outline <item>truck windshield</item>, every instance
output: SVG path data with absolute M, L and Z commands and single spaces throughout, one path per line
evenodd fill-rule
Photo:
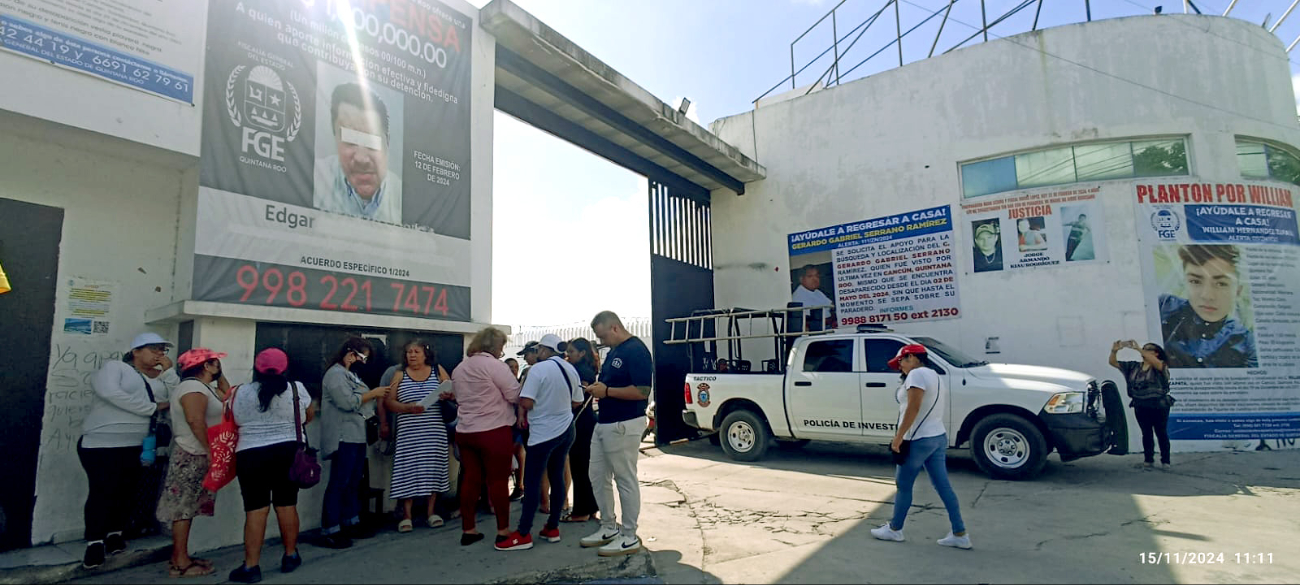
M 914 340 L 924 346 L 930 351 L 936 354 L 949 363 L 956 367 L 963 368 L 975 367 L 988 364 L 988 361 L 978 360 L 965 354 L 959 350 L 932 338 L 924 337 L 913 337 Z

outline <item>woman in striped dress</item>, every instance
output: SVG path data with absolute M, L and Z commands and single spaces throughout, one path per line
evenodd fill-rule
M 444 370 L 436 365 L 436 355 L 432 347 L 420 340 L 414 340 L 405 346 L 406 367 L 393 376 L 386 400 L 388 411 L 397 413 L 396 446 L 390 488 L 390 498 L 401 500 L 404 516 L 398 527 L 399 532 L 409 532 L 413 529 L 412 514 L 413 499 L 427 497 L 426 523 L 432 528 L 443 526 L 443 520 L 435 514 L 437 494 L 449 492 L 449 445 L 447 432 L 439 408 L 426 409 L 418 404 L 431 394 L 438 393 L 439 382 L 448 378 Z

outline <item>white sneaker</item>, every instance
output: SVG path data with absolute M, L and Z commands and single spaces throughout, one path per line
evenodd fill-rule
M 960 536 L 956 536 L 950 531 L 946 537 L 937 541 L 939 545 L 968 550 L 972 548 L 971 539 L 970 541 L 969 535 Z
M 610 557 L 628 555 L 636 553 L 641 550 L 641 542 L 638 536 L 632 535 L 626 535 L 616 538 L 598 550 L 598 555 L 602 557 Z
M 893 530 L 889 523 L 886 523 L 877 528 L 872 529 L 870 532 L 876 538 L 881 540 L 901 542 L 905 540 L 903 530 Z
M 619 529 L 617 527 L 610 529 L 601 528 L 596 532 L 580 540 L 580 545 L 584 548 L 601 547 L 615 540 L 619 535 Z

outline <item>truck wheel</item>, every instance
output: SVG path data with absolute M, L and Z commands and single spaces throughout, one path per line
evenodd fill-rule
M 720 432 L 715 432 L 709 435 L 708 439 L 711 445 L 717 446 L 721 446 L 721 438 Z
M 754 413 L 748 410 L 737 410 L 727 415 L 723 421 L 720 430 L 721 442 L 724 452 L 731 458 L 738 461 L 752 462 L 761 459 L 765 453 L 771 440 L 766 423 Z
M 1047 450 L 1046 440 L 1036 426 L 1022 417 L 1011 414 L 994 414 L 979 421 L 974 427 L 971 440 L 972 454 L 978 466 L 988 475 L 996 479 L 1018 480 L 1031 479 L 1041 472 L 1046 462 Z

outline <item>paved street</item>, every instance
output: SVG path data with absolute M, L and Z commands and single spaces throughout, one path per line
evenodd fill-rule
M 1300 561 L 1293 553 L 1300 530 L 1300 451 L 1282 451 L 1175 455 L 1175 472 L 1133 470 L 1141 456 L 1100 456 L 1063 465 L 1053 456 L 1044 475 L 1032 483 L 989 481 L 962 452 L 949 455 L 951 474 L 975 548 L 966 552 L 933 544 L 948 531 L 946 514 L 924 475 L 919 481 L 903 544 L 874 541 L 868 531 L 890 517 L 894 492 L 891 468 L 882 448 L 813 445 L 801 450 L 771 450 L 766 461 L 744 465 L 726 459 L 719 449 L 701 440 L 641 461 L 646 499 L 657 503 L 647 511 L 646 536 L 654 537 L 658 575 L 669 583 L 981 582 L 1044 583 L 1054 582 L 1185 583 L 1298 582 Z M 1143 565 L 1138 556 L 1146 552 L 1223 554 L 1222 564 L 1198 565 L 1162 558 L 1159 565 Z M 1244 554 L 1266 554 L 1262 565 L 1256 555 L 1246 565 Z
M 290 577 L 266 571 L 266 583 L 519 582 L 807 583 L 816 582 L 1030 582 L 1187 583 L 1297 582 L 1300 564 L 1292 551 L 1300 526 L 1300 450 L 1176 455 L 1176 472 L 1142 472 L 1132 467 L 1141 457 L 1098 457 L 1067 464 L 1053 460 L 1038 481 L 1017 483 L 987 480 L 960 452 L 954 452 L 949 466 L 976 549 L 968 552 L 934 545 L 947 531 L 946 515 L 924 476 L 919 482 L 904 544 L 874 541 L 867 531 L 887 519 L 893 507 L 892 466 L 879 448 L 813 445 L 803 449 L 771 451 L 767 460 L 753 465 L 733 462 L 704 440 L 647 452 L 641 463 L 644 508 L 641 532 L 654 563 L 641 556 L 605 562 L 577 546 L 578 530 L 566 527 L 565 543 L 539 543 L 533 551 L 500 554 L 484 543 L 463 549 L 457 545 L 458 529 L 418 530 L 411 535 L 387 534 L 341 553 L 303 546 L 306 565 Z M 97 583 L 170 582 L 161 563 L 83 580 Z M 1142 564 L 1140 553 L 1214 553 L 1215 564 L 1190 564 L 1188 558 L 1160 558 L 1160 564 Z M 238 563 L 239 550 L 229 549 L 213 556 L 226 571 Z M 278 551 L 268 547 L 266 567 L 277 567 Z

